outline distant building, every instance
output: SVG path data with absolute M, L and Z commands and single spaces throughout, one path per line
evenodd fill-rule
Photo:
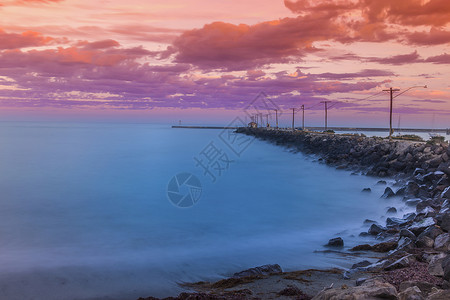
M 251 123 L 248 123 L 248 127 L 253 128 L 257 128 L 257 123 L 253 122 L 249 122 Z

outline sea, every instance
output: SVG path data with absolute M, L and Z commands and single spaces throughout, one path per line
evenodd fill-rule
M 160 297 L 174 296 L 185 290 L 181 283 L 220 280 L 244 269 L 267 264 L 278 264 L 286 271 L 310 268 L 347 268 L 364 258 L 342 254 L 349 248 L 362 243 L 376 243 L 373 238 L 358 235 L 369 228 L 363 223 L 367 218 L 384 224 L 388 207 L 397 207 L 398 213 L 390 216 L 400 217 L 412 211 L 398 198 L 380 199 L 386 186 L 377 182 L 381 179 L 326 166 L 316 157 L 224 130 L 172 129 L 168 124 L 69 122 L 9 122 L 0 122 L 0 299 L 134 299 L 151 296 Z M 330 238 L 343 237 L 345 245 L 339 252 L 324 246 Z M 173 195 L 187 196 L 188 202 L 182 202 Z M 363 188 L 371 188 L 371 193 L 362 193 Z M 183 184 L 187 176 L 195 181 Z M 387 185 L 392 186 L 394 181 L 387 178 Z

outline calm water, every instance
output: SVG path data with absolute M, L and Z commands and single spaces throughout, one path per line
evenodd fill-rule
M 321 253 L 327 240 L 340 234 L 348 246 L 367 241 L 357 235 L 363 230 L 362 221 L 367 218 L 382 220 L 386 207 L 393 205 L 401 208 L 400 201 L 379 199 L 385 187 L 376 185 L 377 179 L 352 175 L 347 171 L 339 171 L 318 163 L 307 157 L 261 141 L 255 141 L 240 158 L 229 155 L 234 161 L 214 184 L 192 160 L 212 141 L 221 147 L 217 130 L 178 130 L 163 126 L 143 124 L 35 123 L 3 122 L 0 126 L 0 299 L 119 299 L 135 299 L 140 296 L 168 296 L 180 292 L 177 282 L 219 279 L 246 268 L 269 263 L 278 263 L 286 270 L 313 267 L 348 266 L 355 261 L 340 259 L 335 255 Z M 179 209 L 169 202 L 166 193 L 168 181 L 176 174 L 183 171 L 195 173 L 202 182 L 203 194 L 199 202 L 190 209 Z M 370 186 L 374 192 L 365 195 L 359 191 Z

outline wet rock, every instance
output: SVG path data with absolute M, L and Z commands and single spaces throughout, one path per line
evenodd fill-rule
M 356 286 L 360 286 L 369 279 L 364 277 L 362 278 L 358 278 L 355 283 Z
M 418 221 L 412 224 L 408 229 L 416 235 L 418 235 L 422 232 L 428 227 L 436 224 L 436 222 L 431 216 L 420 221 Z
M 386 188 L 383 195 L 380 197 L 385 199 L 390 198 L 395 196 L 395 194 L 391 188 L 390 187 L 386 187 Z
M 402 292 L 398 294 L 398 299 L 401 300 L 422 300 L 426 299 L 422 296 L 422 293 L 420 289 L 416 286 L 412 286 L 414 287 L 409 287 Z
M 415 199 L 410 199 L 405 202 L 406 205 L 409 206 L 414 207 L 418 205 L 422 200 L 419 198 L 413 198 Z
M 373 220 L 367 219 L 362 223 L 366 225 L 376 224 L 377 222 Z
M 423 237 L 418 237 L 415 243 L 417 247 L 422 248 L 432 248 L 434 244 L 434 240 L 429 237 L 425 236 L 421 236 Z
M 443 198 L 450 199 L 450 187 L 447 187 L 441 194 L 441 198 Z
M 437 236 L 441 235 L 443 232 L 438 226 L 434 225 L 425 229 L 418 237 L 419 238 L 425 236 L 430 238 L 434 240 Z
M 387 230 L 387 228 L 379 225 L 377 224 L 372 224 L 368 231 L 369 234 L 372 235 L 378 235 L 378 234 L 383 232 Z
M 362 192 L 370 193 L 371 192 L 371 188 L 363 188 Z
M 402 218 L 406 220 L 411 221 L 415 219 L 416 215 L 415 213 L 410 213 L 403 215 L 403 217 Z
M 388 252 L 397 248 L 398 244 L 397 242 L 384 242 L 382 243 L 377 244 L 373 246 L 372 247 L 372 251 L 377 252 L 383 253 Z
M 444 273 L 443 278 L 448 281 L 450 281 L 450 255 L 448 255 L 443 259 L 442 264 L 443 271 Z
M 415 182 L 414 181 L 410 181 L 407 183 L 406 190 L 406 195 L 410 196 L 415 197 L 417 196 L 420 190 L 420 189 L 419 185 Z
M 372 250 L 372 246 L 368 244 L 361 244 L 363 245 L 358 245 L 350 249 L 350 251 L 367 251 Z
M 327 246 L 332 247 L 342 247 L 344 246 L 344 242 L 342 238 L 341 237 L 337 237 L 337 238 L 330 239 L 327 245 Z
M 391 264 L 384 268 L 387 271 L 389 271 L 406 267 L 410 265 L 414 260 L 414 259 L 412 255 L 408 255 L 399 259 Z
M 377 185 L 385 185 L 388 183 L 384 180 L 379 180 L 377 183 Z
M 240 278 L 249 276 L 262 275 L 277 274 L 282 273 L 282 271 L 281 267 L 277 264 L 268 264 L 270 265 L 265 265 L 253 268 L 248 269 L 240 272 L 235 273 L 233 276 L 235 278 Z
M 445 251 L 450 250 L 450 234 L 448 233 L 443 233 L 435 238 L 434 245 L 434 249 L 438 250 L 439 251 Z
M 277 294 L 280 296 L 297 296 L 298 299 L 309 299 L 306 294 L 298 288 L 294 286 L 291 285 L 286 288 L 282 290 Z M 298 298 L 299 297 L 301 298 Z
M 403 219 L 401 219 L 393 217 L 388 217 L 386 221 L 386 226 L 389 228 L 398 226 L 402 226 L 408 223 L 410 221 Z
M 397 209 L 394 207 L 389 207 L 386 212 L 386 213 L 390 214 L 394 214 L 397 213 Z
M 397 292 L 394 286 L 378 279 L 371 279 L 367 280 L 359 286 L 353 287 L 346 289 L 336 288 L 324 290 L 314 297 L 313 300 L 343 299 L 376 299 L 380 298 L 385 299 L 397 299 Z
M 398 245 L 397 250 L 405 250 L 411 249 L 415 247 L 412 239 L 411 239 L 407 237 L 401 237 L 398 242 Z
M 400 232 L 400 237 L 407 237 L 411 239 L 411 240 L 415 240 L 416 238 L 416 237 L 410 230 L 406 229 L 402 229 Z
M 402 187 L 396 191 L 395 194 L 397 196 L 404 196 L 406 193 L 406 187 Z
M 450 232 L 450 213 L 444 213 L 441 217 L 440 227 L 445 231 L 448 232 Z
M 363 261 L 362 261 L 352 265 L 351 269 L 361 268 L 366 267 L 372 264 L 372 263 L 366 260 L 365 260 Z

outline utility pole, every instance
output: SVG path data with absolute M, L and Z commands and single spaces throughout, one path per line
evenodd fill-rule
M 325 131 L 327 131 L 327 115 L 328 103 L 332 101 L 323 101 L 320 103 L 324 103 L 325 113 Z
M 295 129 L 294 125 L 295 113 L 295 108 L 292 108 L 292 128 L 293 132 Z
M 276 115 L 276 127 L 278 130 L 278 109 L 275 109 Z
M 384 91 L 388 91 L 390 94 L 390 122 L 389 139 L 393 138 L 392 137 L 393 130 L 392 126 L 392 122 L 393 104 L 393 96 L 394 92 L 401 91 L 398 89 L 393 89 L 392 87 L 387 90 L 382 90 Z
M 303 105 L 301 106 L 302 112 L 302 129 L 304 132 L 305 128 L 305 106 Z

